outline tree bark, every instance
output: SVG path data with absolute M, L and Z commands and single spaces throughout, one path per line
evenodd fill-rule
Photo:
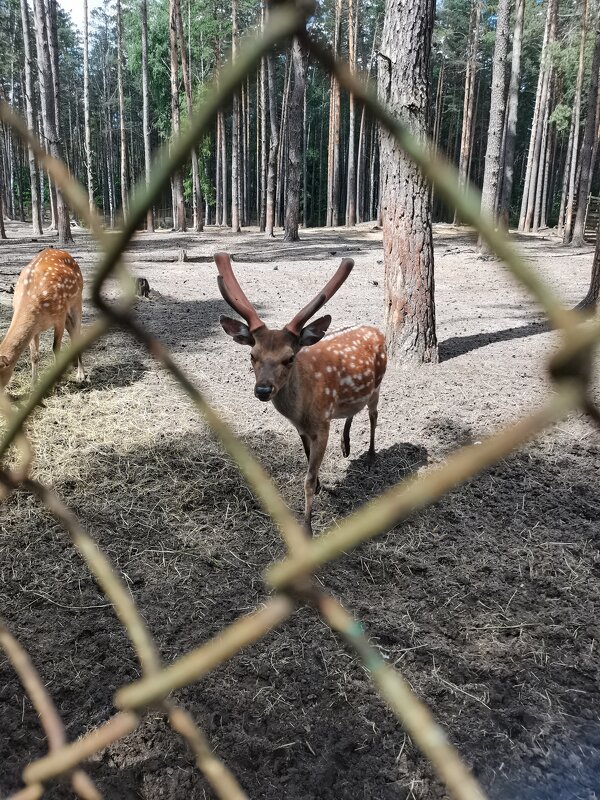
M 170 76 L 171 98 L 171 129 L 172 141 L 179 137 L 180 131 L 179 83 L 179 63 L 178 54 L 177 21 L 179 10 L 179 0 L 170 0 L 169 11 Z M 187 225 L 183 191 L 183 184 L 181 170 L 177 169 L 172 175 L 172 198 L 174 214 L 173 225 L 176 230 L 183 231 L 187 230 Z
M 193 112 L 191 79 L 190 76 L 182 18 L 181 14 L 180 5 L 178 4 L 176 10 L 176 15 L 177 35 L 181 57 L 181 62 L 187 113 L 190 120 Z M 199 172 L 198 156 L 196 147 L 194 147 L 191 154 L 192 168 L 192 195 L 193 217 L 193 227 L 196 232 L 201 232 L 203 229 L 203 211 Z
M 240 157 L 240 140 L 239 136 L 240 124 L 240 98 L 239 91 L 235 91 L 233 95 L 232 130 L 231 186 L 231 224 L 234 232 L 238 232 L 241 230 L 240 223 L 240 183 L 239 179 Z M 232 59 L 235 60 L 237 52 L 238 24 L 237 22 L 238 0 L 231 0 L 232 16 Z
M 94 195 L 93 180 L 92 161 L 93 155 L 92 150 L 90 116 L 90 102 L 89 81 L 90 77 L 89 62 L 89 25 L 88 0 L 84 0 L 83 4 L 84 22 L 84 109 L 84 133 L 88 200 L 91 211 L 94 207 Z
M 571 238 L 576 186 L 576 175 L 579 156 L 579 142 L 581 107 L 581 99 L 585 65 L 585 48 L 588 25 L 588 11 L 589 5 L 588 0 L 582 0 L 580 45 L 578 69 L 573 107 L 574 124 L 573 135 L 573 142 L 569 175 L 569 184 L 562 243 L 568 244 Z
M 539 190 L 538 184 L 543 180 L 543 152 L 542 147 L 545 137 L 549 115 L 548 108 L 553 72 L 553 66 L 549 51 L 549 47 L 554 44 L 556 37 L 556 30 L 558 11 L 558 0 L 549 0 L 547 21 L 548 27 L 547 48 L 541 64 L 542 77 L 541 90 L 535 132 L 532 128 L 533 142 L 533 151 L 525 210 L 523 230 L 528 231 L 532 229 L 534 218 L 536 197 Z
M 472 147 L 473 115 L 475 98 L 475 90 L 481 14 L 481 0 L 472 0 L 469 34 L 468 53 L 465 75 L 462 128 L 459 161 L 459 186 L 464 189 L 467 183 Z M 459 222 L 458 215 L 455 210 L 454 225 Z
M 497 12 L 496 38 L 494 51 L 489 122 L 481 205 L 481 212 L 495 218 L 496 214 L 495 202 L 497 194 L 502 134 L 504 121 L 505 99 L 505 69 L 507 56 L 510 9 L 510 0 L 499 0 Z M 479 243 L 480 250 L 487 250 L 481 237 Z
M 596 242 L 589 288 L 587 293 L 583 300 L 576 306 L 577 310 L 586 312 L 589 311 L 596 311 L 600 294 L 600 223 L 596 231 Z
M 220 227 L 222 216 L 222 194 L 221 171 L 221 116 L 219 112 L 216 120 L 215 143 L 215 224 Z
M 121 211 L 124 220 L 127 212 L 128 193 L 127 178 L 127 148 L 125 118 L 125 109 L 123 79 L 123 41 L 121 0 L 117 0 L 116 6 L 117 24 L 117 80 L 119 127 L 120 155 Z
M 276 168 L 279 142 L 277 112 L 274 81 L 274 70 L 271 56 L 267 56 L 268 95 L 269 109 L 270 132 L 267 174 L 266 211 L 265 231 L 268 236 L 274 236 L 275 206 L 276 178 Z
M 535 102 L 528 152 L 518 228 L 521 231 L 526 230 L 526 220 L 530 195 L 534 194 L 536 178 L 533 174 L 536 161 L 534 154 L 535 147 L 538 140 L 538 131 L 540 124 L 540 115 L 544 113 L 541 107 L 544 84 L 547 76 L 548 47 L 550 42 L 550 34 L 555 6 L 553 0 L 549 0 L 547 8 L 543 42 L 542 46 Z
M 349 124 L 348 135 L 346 213 L 346 226 L 351 227 L 356 226 L 356 147 L 355 143 L 356 135 L 356 104 L 354 95 L 350 94 L 349 101 Z M 357 20 L 359 12 L 359 0 L 348 0 L 348 58 L 349 68 L 352 73 L 356 72 L 357 62 Z
M 261 59 L 260 76 L 260 180 L 259 225 L 260 232 L 264 232 L 266 228 L 266 207 L 267 185 L 267 166 L 268 162 L 267 153 L 267 79 L 266 58 Z
M 0 173 L 0 239 L 5 240 L 7 239 L 4 222 L 4 218 L 3 201 L 2 197 L 3 193 L 2 189 L 3 190 L 1 178 L 1 170 Z
M 150 183 L 151 161 L 151 141 L 150 118 L 150 111 L 148 79 L 148 27 L 147 0 L 141 0 L 140 6 L 142 30 L 142 83 L 143 117 L 144 161 L 145 180 L 147 188 Z M 146 228 L 148 232 L 154 232 L 154 215 L 152 206 L 148 209 L 146 221 Z
M 499 205 L 499 223 L 506 231 L 509 227 L 512 193 L 514 181 L 514 166 L 516 139 L 516 131 L 519 96 L 519 88 L 524 18 L 525 0 L 516 0 L 515 15 L 512 49 L 511 74 L 509 86 L 506 130 L 504 148 L 504 167 Z
M 34 0 L 34 13 L 38 70 L 38 83 L 40 90 L 44 135 L 48 149 L 51 155 L 58 159 L 62 159 L 62 149 L 59 137 L 55 112 L 54 92 L 56 86 L 52 67 L 49 41 L 54 37 L 51 29 L 55 23 L 55 17 L 47 12 L 44 0 Z M 73 242 L 68 210 L 61 191 L 57 186 L 56 191 L 56 206 L 58 237 L 59 244 L 63 246 Z
M 567 201 L 568 187 L 572 149 L 573 145 L 574 129 L 575 122 L 574 115 L 571 115 L 571 121 L 569 135 L 564 167 L 561 195 L 561 201 L 557 226 L 558 235 L 563 237 L 566 206 Z
M 588 196 L 590 192 L 593 169 L 593 158 L 597 127 L 597 114 L 600 60 L 600 29 L 598 25 L 600 20 L 597 16 L 596 22 L 594 56 L 592 64 L 588 97 L 586 122 L 581 152 L 581 173 L 580 177 L 576 218 L 571 242 L 572 246 L 583 246 L 585 242 L 584 236 Z
M 536 188 L 533 219 L 532 226 L 532 231 L 537 232 L 541 227 L 545 227 L 545 199 L 548 176 L 549 135 L 549 124 L 550 106 L 548 102 L 546 106 L 542 130 L 542 140 L 540 152 L 540 160 L 539 177 Z
M 418 363 L 437 362 L 438 358 L 435 324 L 434 287 L 434 264 L 429 186 L 418 169 L 399 147 L 394 139 L 384 128 L 380 133 L 381 203 L 383 226 L 385 282 L 385 323 L 388 352 L 392 360 L 406 358 Z M 413 134 L 425 141 L 429 100 L 429 72 L 435 0 L 389 0 L 386 6 L 383 30 L 378 87 L 380 97 Z
M 31 132 L 35 131 L 34 95 L 32 77 L 32 60 L 29 19 L 29 11 L 27 0 L 21 0 L 21 17 L 24 53 L 24 63 L 25 83 L 24 92 L 27 126 Z M 38 170 L 32 147 L 27 147 L 30 180 L 31 202 L 32 226 L 34 235 L 39 235 L 43 233 Z
M 331 76 L 330 110 L 329 119 L 328 173 L 327 219 L 326 223 L 327 227 L 336 227 L 339 223 L 339 182 L 340 160 L 341 94 L 339 83 L 335 76 Z M 337 58 L 339 54 L 341 30 L 342 0 L 335 0 L 333 55 Z
M 300 237 L 298 233 L 300 214 L 300 184 L 302 160 L 302 129 L 303 107 L 306 81 L 305 66 L 305 60 L 300 41 L 294 37 L 291 54 L 292 62 L 293 87 L 290 96 L 287 120 L 288 143 L 287 182 L 285 200 L 284 241 L 298 241 Z
M 227 187 L 228 183 L 227 156 L 226 129 L 225 116 L 223 112 L 219 110 L 218 117 L 220 124 L 220 146 L 221 144 L 220 156 L 221 174 L 219 178 L 221 182 L 221 210 L 222 214 L 218 224 L 224 227 L 228 227 L 228 194 Z

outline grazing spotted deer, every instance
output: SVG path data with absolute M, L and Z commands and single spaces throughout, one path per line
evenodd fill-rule
M 13 317 L 5 337 L 0 346 L 0 388 L 8 384 L 21 353 L 29 344 L 32 367 L 32 387 L 36 382 L 38 373 L 40 333 L 50 328 L 54 328 L 53 350 L 56 358 L 60 349 L 65 326 L 71 338 L 79 334 L 82 315 L 82 300 L 83 278 L 78 264 L 67 252 L 50 248 L 40 252 L 21 272 L 16 284 L 13 299 Z M 84 381 L 85 374 L 81 358 L 77 358 L 77 380 Z
M 354 265 L 352 259 L 343 259 L 335 274 L 318 295 L 281 330 L 272 330 L 267 327 L 241 289 L 233 272 L 229 255 L 217 252 L 214 257 L 219 272 L 218 285 L 223 298 L 246 322 L 224 316 L 219 317 L 224 331 L 237 342 L 252 347 L 250 356 L 256 379 L 254 392 L 259 401 L 271 400 L 278 411 L 291 421 L 300 435 L 308 461 L 308 470 L 305 481 L 305 526 L 312 535 L 311 521 L 314 496 L 320 489 L 318 474 L 328 441 L 331 419 L 345 419 L 342 441 L 342 453 L 346 458 L 350 453 L 350 429 L 353 417 L 366 406 L 369 412 L 370 424 L 369 460 L 375 457 L 375 433 L 380 385 L 386 369 L 387 359 L 383 334 L 375 328 L 367 326 L 349 328 L 324 337 L 332 318 L 329 314 L 307 324 L 308 320 L 333 296 L 349 275 Z

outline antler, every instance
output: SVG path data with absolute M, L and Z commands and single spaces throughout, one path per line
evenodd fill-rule
M 297 336 L 299 335 L 304 325 L 336 292 L 348 277 L 354 265 L 353 259 L 348 258 L 344 258 L 333 277 L 329 281 L 319 294 L 296 315 L 285 327 L 289 332 Z
M 214 258 L 219 274 L 217 279 L 220 292 L 225 301 L 241 316 L 245 319 L 248 324 L 249 329 L 252 333 L 259 328 L 264 326 L 264 322 L 260 319 L 255 309 L 242 290 L 233 272 L 230 258 L 228 254 L 224 252 L 218 252 L 214 254 Z

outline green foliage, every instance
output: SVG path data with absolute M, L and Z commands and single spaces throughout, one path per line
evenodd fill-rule
M 572 108 L 563 103 L 558 103 L 554 109 L 550 117 L 550 122 L 555 125 L 557 131 L 561 132 L 568 131 L 569 129 L 571 118 L 571 114 Z

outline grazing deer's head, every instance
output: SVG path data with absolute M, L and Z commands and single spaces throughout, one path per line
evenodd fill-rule
M 331 323 L 331 315 L 325 315 L 307 325 L 308 320 L 330 299 L 347 278 L 354 265 L 353 259 L 343 259 L 336 273 L 317 296 L 307 305 L 281 330 L 272 330 L 267 327 L 241 289 L 233 272 L 228 253 L 219 252 L 214 257 L 219 272 L 218 283 L 221 294 L 228 304 L 245 320 L 245 324 L 239 320 L 224 316 L 220 316 L 220 322 L 226 333 L 238 343 L 252 347 L 250 355 L 256 379 L 254 392 L 257 398 L 263 401 L 271 400 L 286 384 L 292 371 L 296 354 L 300 349 L 317 343 L 322 339 Z

